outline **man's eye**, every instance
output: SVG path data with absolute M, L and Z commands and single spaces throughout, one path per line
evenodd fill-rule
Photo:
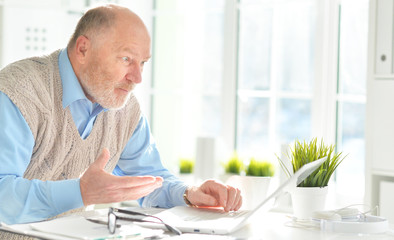
M 129 60 L 129 57 L 122 57 L 122 60 L 125 62 L 129 62 L 130 58 Z

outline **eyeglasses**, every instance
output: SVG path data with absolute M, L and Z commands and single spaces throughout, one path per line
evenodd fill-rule
M 181 235 L 181 231 L 174 227 L 167 224 L 161 219 L 155 216 L 138 212 L 109 207 L 108 218 L 108 228 L 110 233 L 113 234 L 115 233 L 117 225 L 116 222 L 119 218 L 119 220 L 124 220 L 134 222 L 143 222 L 152 223 L 163 224 L 169 231 L 178 235 Z M 161 222 L 147 220 L 136 218 L 120 216 L 116 215 L 115 212 L 117 212 L 132 215 L 136 215 L 154 218 L 160 221 Z

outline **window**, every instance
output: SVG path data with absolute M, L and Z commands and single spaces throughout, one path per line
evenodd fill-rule
M 271 157 L 273 148 L 278 152 L 280 144 L 288 144 L 297 139 L 303 139 L 311 137 L 311 104 L 313 92 L 314 76 L 316 21 L 317 6 L 314 0 L 307 0 L 295 1 L 289 0 L 287 1 L 241 1 L 240 7 L 239 30 L 239 73 L 238 78 L 237 149 L 241 154 L 251 156 Z
M 319 1 L 315 0 L 228 0 L 204 1 L 156 0 L 154 5 L 152 106 L 151 111 L 152 129 L 164 162 L 172 170 L 176 169 L 179 157 L 183 156 L 194 157 L 196 153 L 196 138 L 209 135 L 221 140 L 228 155 L 234 150 L 247 159 L 252 156 L 267 158 L 276 163 L 275 154 L 280 155 L 281 147 L 292 143 L 295 139 L 308 140 L 313 137 L 322 137 L 328 143 L 336 143 L 338 150 L 349 154 L 337 173 L 337 189 L 355 189 L 357 200 L 362 201 L 364 174 L 364 135 L 366 79 L 368 10 L 368 0 Z M 211 166 L 222 171 L 218 161 Z M 219 160 L 224 161 L 225 153 Z
M 337 100 L 337 144 L 338 148 L 349 154 L 337 172 L 338 189 L 338 193 L 345 198 L 349 198 L 347 191 L 353 189 L 351 197 L 357 199 L 362 199 L 364 192 L 364 185 L 365 139 L 365 117 L 367 66 L 368 12 L 369 0 L 356 1 L 358 0 L 342 0 L 340 8 L 340 24 L 338 84 L 336 100 Z
M 221 132 L 221 94 L 223 66 L 223 49 L 224 35 L 223 28 L 224 0 L 220 1 L 179 1 L 157 0 L 155 4 L 153 43 L 153 99 L 151 112 L 152 116 L 152 129 L 165 165 L 173 169 L 180 157 L 195 157 L 196 137 L 207 135 L 216 136 Z

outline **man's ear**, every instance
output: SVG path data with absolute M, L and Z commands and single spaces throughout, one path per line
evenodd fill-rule
M 86 37 L 82 35 L 78 37 L 75 44 L 75 54 L 78 61 L 82 64 L 84 64 L 86 60 L 88 52 L 88 51 L 90 48 L 91 44 L 90 40 Z

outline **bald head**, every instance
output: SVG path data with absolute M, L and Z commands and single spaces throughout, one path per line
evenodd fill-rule
M 83 15 L 79 21 L 73 34 L 68 44 L 68 48 L 70 49 L 74 47 L 78 37 L 83 36 L 90 38 L 92 40 L 101 39 L 101 36 L 107 35 L 112 31 L 119 31 L 126 30 L 121 25 L 125 25 L 132 29 L 136 34 L 149 34 L 142 20 L 133 12 L 127 8 L 113 4 L 109 4 L 90 9 Z

